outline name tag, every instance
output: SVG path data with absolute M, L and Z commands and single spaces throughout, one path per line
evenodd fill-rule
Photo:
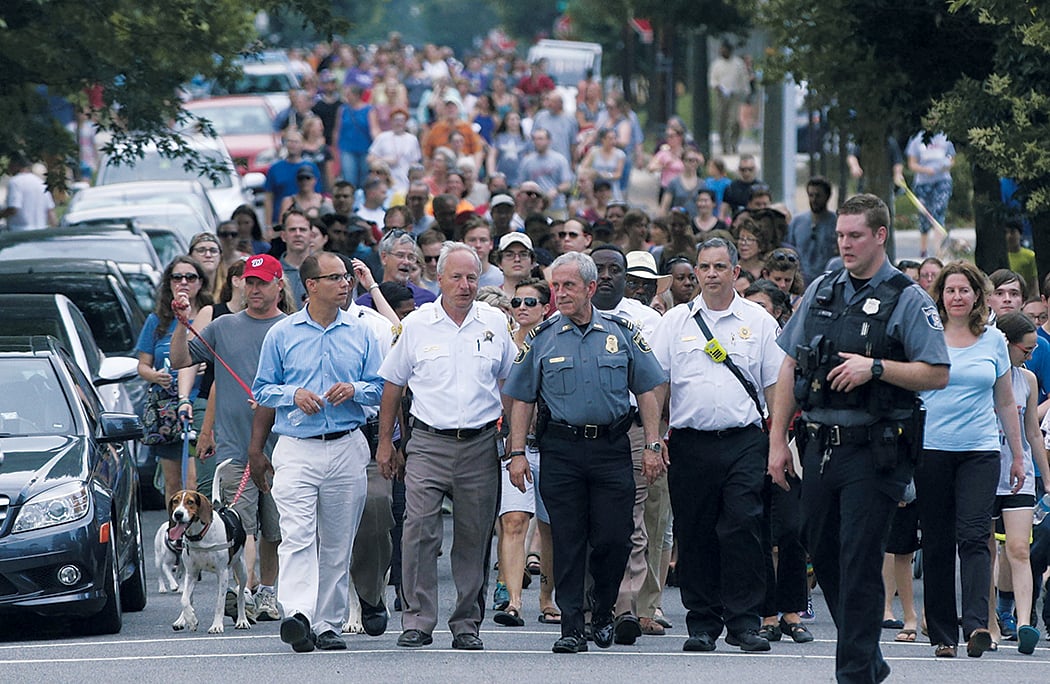
M 560 363 L 565 361 L 565 357 L 554 357 L 549 360 L 549 363 Z
M 694 335 L 692 336 L 685 336 L 680 339 L 681 342 L 688 342 L 696 340 L 698 338 Z

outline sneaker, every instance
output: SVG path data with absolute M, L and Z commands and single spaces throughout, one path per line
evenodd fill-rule
M 235 621 L 237 620 L 237 599 L 236 592 L 228 588 L 225 598 L 224 615 Z M 255 601 L 251 594 L 250 590 L 245 588 L 245 614 L 250 623 L 257 623 L 257 613 Z
M 805 611 L 799 613 L 800 619 L 803 621 L 813 621 L 815 618 L 815 613 L 813 609 L 813 602 L 811 596 L 807 598 L 807 606 Z
M 277 603 L 275 593 L 269 589 L 260 589 L 256 594 L 254 598 L 254 605 L 258 621 L 276 621 L 280 620 L 280 612 Z
M 508 589 L 505 583 L 497 581 L 493 597 L 493 610 L 502 611 L 508 607 L 510 602 Z
M 1003 611 L 997 613 L 998 622 L 1002 636 L 1005 640 L 1015 640 L 1017 637 L 1017 623 L 1016 619 L 1011 611 Z

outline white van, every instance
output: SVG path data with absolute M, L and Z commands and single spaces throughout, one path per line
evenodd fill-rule
M 528 60 L 530 64 L 540 59 L 546 60 L 547 66 L 546 71 L 555 83 L 557 91 L 562 95 L 566 112 L 574 113 L 577 95 L 577 84 L 586 78 L 588 69 L 592 72 L 592 77 L 600 81 L 601 75 L 602 48 L 600 44 L 586 42 L 543 39 L 529 49 Z

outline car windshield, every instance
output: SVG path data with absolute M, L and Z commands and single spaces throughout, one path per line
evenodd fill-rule
M 232 95 L 245 94 L 284 93 L 295 86 L 287 73 L 273 73 L 269 74 L 261 73 L 246 73 L 239 78 L 223 87 L 218 88 L 219 92 L 224 92 Z
M 211 122 L 218 135 L 267 135 L 273 133 L 272 124 L 266 110 L 262 107 L 246 105 L 244 106 L 228 106 L 218 107 L 194 106 L 191 110 L 194 115 L 207 119 Z
M 175 235 L 164 231 L 147 231 L 151 242 L 162 264 L 169 264 L 173 258 L 183 253 L 181 246 Z
M 133 330 L 131 321 L 127 319 L 123 308 L 117 299 L 108 276 L 98 275 L 48 273 L 30 277 L 24 274 L 5 274 L 0 277 L 0 293 L 19 293 L 42 294 L 61 293 L 70 299 L 82 312 L 100 349 L 107 355 L 118 355 L 125 354 L 134 349 L 137 339 L 137 330 Z
M 146 242 L 129 234 L 129 239 L 125 240 L 94 239 L 90 237 L 54 240 L 28 241 L 0 247 L 0 260 L 71 257 L 86 259 L 112 260 L 116 262 L 154 264 Z
M 200 180 L 205 187 L 227 188 L 232 187 L 232 181 L 227 172 L 220 172 L 217 182 L 213 183 L 210 178 L 193 170 L 185 170 L 183 159 L 171 159 L 161 156 L 157 151 L 149 151 L 132 166 L 124 164 L 120 165 L 110 164 L 103 171 L 103 184 L 150 180 Z M 200 153 L 205 159 L 222 164 L 223 159 L 219 152 L 201 149 Z
M 0 437 L 46 434 L 69 434 L 74 424 L 73 416 L 65 399 L 61 384 L 49 361 L 45 359 L 12 356 L 0 358 Z
M 149 189 L 143 192 L 100 193 L 88 192 L 75 196 L 71 206 L 71 211 L 79 211 L 109 207 L 129 205 L 183 204 L 199 212 L 205 212 L 204 200 L 201 196 L 185 191 Z
M 32 310 L 20 308 L 12 309 L 0 309 L 0 328 L 5 336 L 28 336 L 49 335 L 58 339 L 67 350 L 73 349 L 66 328 L 58 318 L 58 312 L 52 309 L 42 310 L 38 308 Z

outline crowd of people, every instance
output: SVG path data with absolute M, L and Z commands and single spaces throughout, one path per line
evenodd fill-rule
M 331 150 L 322 160 L 303 154 L 313 115 L 284 130 L 287 155 L 270 170 L 264 219 L 247 207 L 170 264 L 139 347 L 141 376 L 159 386 L 177 385 L 184 412 L 199 422 L 198 463 L 186 486 L 208 488 L 207 461 L 231 458 L 251 479 L 235 505 L 249 533 L 253 619 L 281 620 L 281 638 L 297 652 L 344 648 L 349 592 L 356 592 L 365 633 L 387 630 L 386 583 L 394 584 L 405 649 L 429 645 L 435 632 L 443 512 L 451 512 L 454 607 L 448 621 L 455 649 L 481 650 L 494 530 L 498 537 L 492 621 L 507 628 L 525 625 L 525 587 L 539 581 L 538 620 L 562 626 L 554 652 L 575 653 L 665 633 L 671 626 L 660 606 L 665 586 L 677 584 L 687 611 L 684 651 L 712 651 L 719 637 L 746 652 L 768 651 L 775 641 L 812 642 L 809 561 L 839 632 L 835 671 L 840 681 L 882 681 L 890 673 L 878 647 L 880 628 L 895 628 L 899 642 L 927 633 L 938 657 L 955 656 L 959 641 L 954 557 L 962 564 L 962 636 L 972 657 L 1015 637 L 1023 654 L 1038 642 L 1036 604 L 1047 565 L 1047 539 L 1031 518 L 1048 467 L 1039 423 L 1050 406 L 1050 334 L 1046 296 L 1029 298 L 1023 276 L 1007 270 L 986 276 L 965 262 L 888 262 L 888 208 L 874 195 L 855 195 L 829 210 L 832 186 L 820 176 L 808 181 L 809 210 L 790 218 L 759 180 L 756 159 L 742 154 L 735 179 L 713 158 L 703 179 L 704 154 L 676 120 L 648 162 L 622 97 L 588 80 L 570 117 L 542 66 L 481 54 L 461 64 L 434 46 L 413 54 L 394 43 L 369 54 L 345 46 L 315 53 L 317 93 L 308 92 Z M 653 213 L 629 202 L 625 177 L 640 164 L 662 175 Z M 925 611 L 915 612 L 909 572 L 921 529 Z M 176 449 L 158 448 L 169 496 L 180 486 Z M 903 602 L 903 622 L 892 613 L 894 595 Z

